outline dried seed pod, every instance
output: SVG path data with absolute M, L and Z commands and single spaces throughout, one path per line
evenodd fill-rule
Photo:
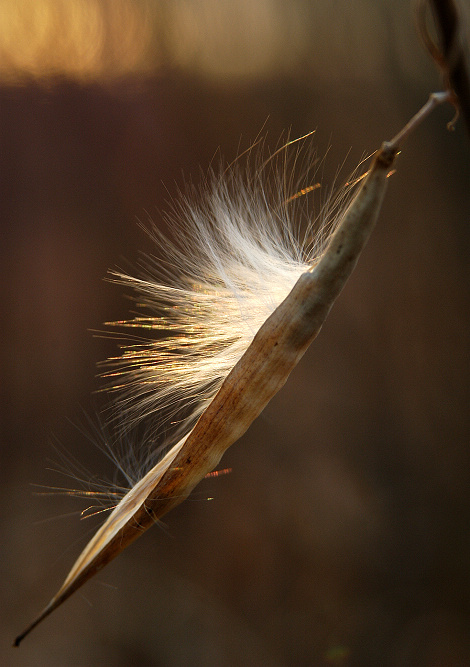
M 226 377 L 220 388 L 191 431 L 174 446 L 122 499 L 80 555 L 61 588 L 39 616 L 15 641 L 16 647 L 31 630 L 92 576 L 102 568 L 167 512 L 185 499 L 204 476 L 216 467 L 226 449 L 241 437 L 270 400 L 284 384 L 293 369 L 319 332 L 333 304 L 354 268 L 375 224 L 387 186 L 387 177 L 396 157 L 400 143 L 435 106 L 447 99 L 447 94 L 434 94 L 423 108 L 391 142 L 384 143 L 373 159 L 371 167 L 354 198 L 338 222 L 336 228 L 318 262 L 300 276 L 290 292 L 261 326 L 247 349 Z

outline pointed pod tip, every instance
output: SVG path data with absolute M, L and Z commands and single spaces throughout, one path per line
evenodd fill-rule
M 12 645 L 14 647 L 19 647 L 19 646 L 22 641 L 39 622 L 39 619 L 33 623 L 28 626 L 23 632 L 16 637 Z
M 50 603 L 46 606 L 36 619 L 20 634 L 16 637 L 12 646 L 14 647 L 18 647 L 24 638 L 46 617 L 58 606 L 62 600 L 58 601 L 57 597 L 52 599 Z

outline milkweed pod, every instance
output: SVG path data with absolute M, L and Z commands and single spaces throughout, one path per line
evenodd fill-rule
M 319 332 L 333 304 L 354 268 L 376 222 L 387 186 L 387 177 L 395 159 L 400 142 L 426 114 L 421 111 L 392 142 L 384 144 L 374 157 L 370 168 L 354 198 L 342 215 L 325 249 L 314 265 L 300 275 L 290 292 L 260 327 L 247 349 L 228 374 L 214 397 L 191 430 L 125 495 L 80 555 L 60 589 L 40 615 L 15 641 L 16 646 L 41 621 L 167 512 L 184 500 L 204 477 L 217 466 L 226 449 L 240 438 L 271 399 L 285 383 L 289 375 Z M 427 113 L 445 98 L 426 106 Z

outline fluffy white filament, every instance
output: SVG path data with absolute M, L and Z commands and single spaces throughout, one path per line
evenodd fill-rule
M 242 173 L 238 165 L 232 166 L 221 176 L 210 175 L 202 189 L 180 197 L 167 217 L 175 241 L 171 241 L 152 226 L 149 232 L 158 248 L 160 258 L 147 257 L 144 264 L 145 274 L 139 278 L 112 271 L 113 280 L 135 289 L 139 306 L 151 314 L 109 324 L 148 331 L 148 338 L 139 338 L 125 344 L 122 356 L 108 360 L 106 376 L 111 378 L 111 388 L 119 391 L 119 415 L 125 414 L 124 424 L 134 425 L 143 418 L 153 417 L 162 426 L 161 415 L 169 415 L 177 426 L 169 430 L 165 427 L 165 445 L 170 445 L 186 434 L 216 394 L 225 378 L 247 349 L 261 325 L 289 293 L 301 274 L 316 263 L 327 240 L 334 209 L 344 203 L 345 195 L 325 204 L 317 217 L 310 210 L 310 192 L 318 187 L 308 174 L 298 183 L 286 178 L 286 152 L 291 143 L 274 154 L 281 157 L 281 165 L 274 159 Z M 150 455 L 142 472 L 155 463 L 155 456 Z M 298 163 L 300 152 L 297 147 L 293 162 Z

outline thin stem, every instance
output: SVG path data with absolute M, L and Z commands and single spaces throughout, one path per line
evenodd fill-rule
M 436 92 L 431 94 L 427 102 L 423 106 L 395 136 L 390 142 L 387 142 L 391 150 L 398 150 L 406 139 L 421 123 L 437 106 L 447 101 L 452 102 L 452 94 L 449 90 L 444 92 Z

